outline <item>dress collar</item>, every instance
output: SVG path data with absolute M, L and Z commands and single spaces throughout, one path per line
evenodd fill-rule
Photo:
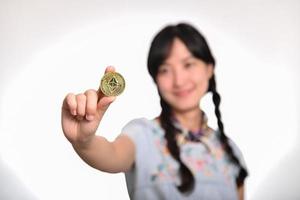
M 178 132 L 179 134 L 177 139 L 179 144 L 185 143 L 187 141 L 197 142 L 201 142 L 201 139 L 202 137 L 207 135 L 210 131 L 207 123 L 208 121 L 207 114 L 206 116 L 205 112 L 201 111 L 202 115 L 202 122 L 200 130 L 193 132 L 181 126 L 181 125 L 178 120 L 174 118 L 172 121 L 174 126 Z

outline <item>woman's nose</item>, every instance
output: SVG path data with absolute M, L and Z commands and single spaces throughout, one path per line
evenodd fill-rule
M 177 70 L 173 72 L 175 73 L 174 74 L 173 85 L 176 87 L 180 87 L 185 84 L 186 80 L 187 76 L 186 78 L 186 73 L 182 70 Z

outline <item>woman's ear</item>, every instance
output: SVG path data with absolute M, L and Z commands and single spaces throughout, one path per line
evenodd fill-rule
M 209 79 L 211 79 L 214 73 L 214 65 L 212 64 L 207 64 L 208 80 Z

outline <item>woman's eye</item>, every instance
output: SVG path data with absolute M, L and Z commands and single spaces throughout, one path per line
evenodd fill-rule
M 185 68 L 189 68 L 195 65 L 194 64 L 193 62 L 190 62 L 185 64 Z
M 166 68 L 160 68 L 158 71 L 159 74 L 164 74 L 168 72 L 168 69 Z

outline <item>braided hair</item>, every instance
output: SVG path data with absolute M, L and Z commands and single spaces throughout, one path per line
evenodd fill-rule
M 166 26 L 155 36 L 151 44 L 148 56 L 147 67 L 148 65 L 148 70 L 154 81 L 156 84 L 156 79 L 158 72 L 159 66 L 166 60 L 170 53 L 171 47 L 175 38 L 179 38 L 186 46 L 193 56 L 203 61 L 208 64 L 215 66 L 215 61 L 205 39 L 195 28 L 188 24 L 184 23 L 178 23 L 180 24 Z M 180 158 L 180 150 L 176 140 L 176 135 L 177 131 L 172 122 L 172 110 L 170 105 L 163 99 L 161 94 L 159 92 L 160 98 L 160 102 L 162 110 L 160 116 L 160 122 L 162 127 L 165 131 L 165 138 L 167 142 L 167 147 L 173 157 L 179 164 L 179 173 L 181 181 L 181 184 L 177 187 L 180 192 L 185 193 L 192 192 L 195 185 L 195 179 L 191 171 Z M 223 123 L 221 118 L 220 105 L 221 98 L 216 87 L 215 75 L 213 75 L 209 81 L 208 92 L 212 92 L 212 97 L 215 108 L 215 114 L 217 118 L 220 141 L 230 161 L 239 168 L 239 174 L 236 180 L 237 187 L 238 186 L 242 185 L 247 175 L 247 171 L 241 164 L 239 160 L 233 151 L 229 143 L 228 137 L 225 135 Z
M 217 93 L 215 77 L 214 74 L 210 80 L 209 87 L 208 91 L 211 91 L 212 93 L 212 97 L 215 107 L 215 114 L 217 118 L 218 127 L 220 134 L 220 138 L 221 142 L 223 145 L 223 147 L 229 158 L 235 165 L 239 166 L 240 170 L 238 175 L 236 179 L 236 183 L 238 187 L 242 185 L 243 185 L 244 180 L 248 174 L 245 168 L 241 166 L 240 162 L 234 154 L 234 153 L 230 145 L 229 146 L 228 137 L 225 135 L 223 123 L 221 119 L 221 113 L 219 108 L 220 106 L 221 98 L 218 92 Z

